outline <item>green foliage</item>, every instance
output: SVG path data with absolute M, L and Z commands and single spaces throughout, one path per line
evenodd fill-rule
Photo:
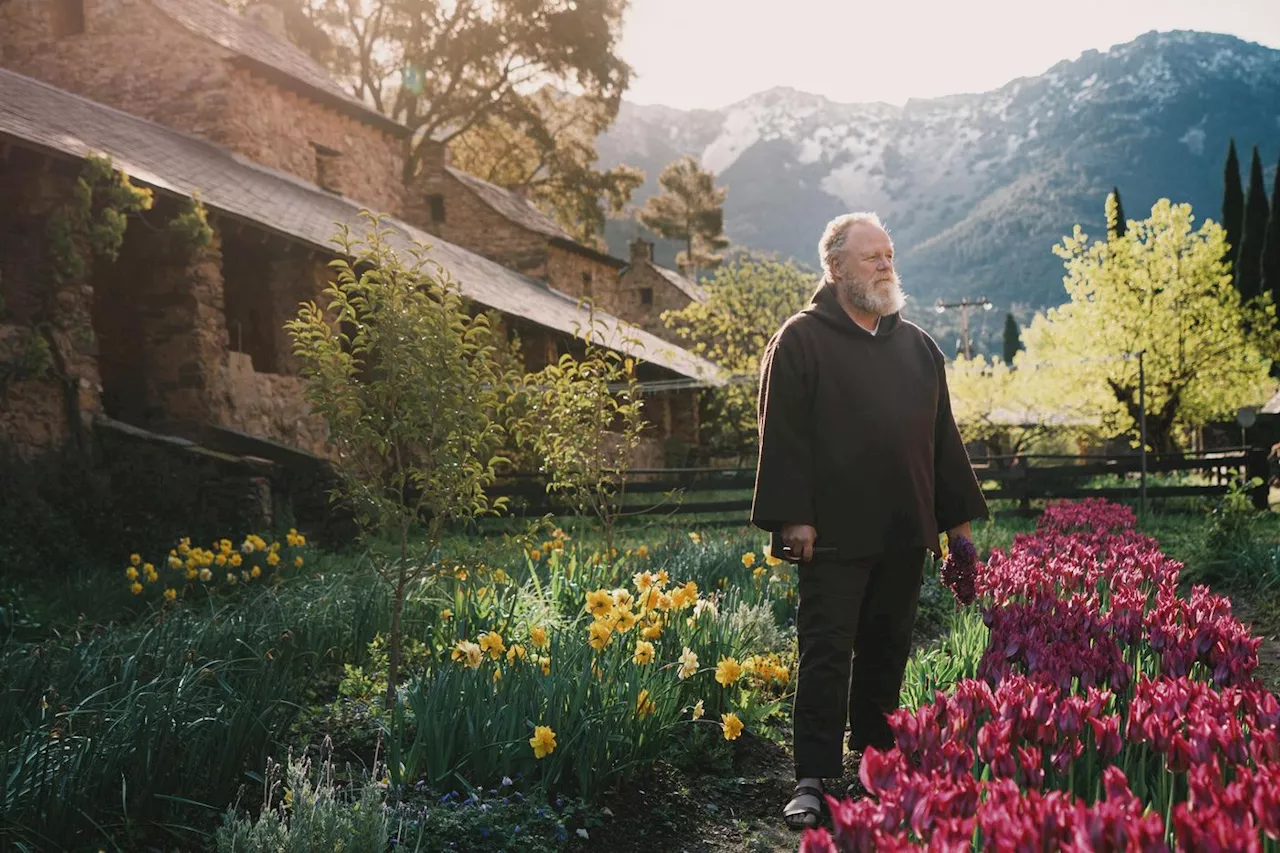
M 333 769 L 329 760 L 313 775 L 310 760 L 304 759 L 290 761 L 285 773 L 285 788 L 280 802 L 275 801 L 278 767 L 269 764 L 262 808 L 256 819 L 241 817 L 233 807 L 225 816 L 223 824 L 215 834 L 215 850 L 219 853 L 309 853 L 313 851 L 353 851 L 379 853 L 385 849 L 392 829 L 389 813 L 384 809 L 384 790 L 371 780 L 364 780 L 355 794 L 335 788 Z
M 366 213 L 370 229 L 358 242 L 344 226 L 336 240 L 343 256 L 331 263 L 338 276 L 323 293 L 328 305 L 302 304 L 298 318 L 287 323 L 314 412 L 326 421 L 341 483 L 334 496 L 350 505 L 365 531 L 396 538 L 399 554 L 374 553 L 373 568 L 395 588 L 389 651 L 387 704 L 393 703 L 401 650 L 399 618 L 408 586 L 428 572 L 429 564 L 408 559 L 409 532 L 423 518 L 427 554 L 438 544 L 444 524 L 496 511 L 502 502 L 489 500 L 484 488 L 493 482 L 504 431 L 498 421 L 516 378 L 501 371 L 496 355 L 499 341 L 486 314 L 471 315 L 459 289 L 444 269 L 429 260 L 426 247 L 412 245 L 403 258 L 392 246 L 378 218 Z
M 1272 191 L 1270 210 L 1262 247 L 1261 272 L 1261 292 L 1269 294 L 1273 303 L 1280 306 L 1280 163 L 1277 163 Z
M 214 233 L 208 221 L 206 208 L 200 200 L 198 191 L 190 198 L 183 197 L 180 203 L 180 212 L 167 223 L 168 232 L 184 247 L 191 249 L 206 248 L 212 241 Z
M 1134 434 L 1139 408 L 1137 352 L 1145 351 L 1146 407 L 1149 443 L 1157 450 L 1173 450 L 1180 432 L 1233 412 L 1240 404 L 1267 397 L 1269 362 L 1265 354 L 1273 351 L 1274 308 L 1266 297 L 1253 304 L 1243 304 L 1221 262 L 1226 251 L 1224 229 L 1209 220 L 1195 230 L 1190 207 L 1160 200 L 1145 221 L 1131 221 L 1124 237 L 1091 243 L 1079 227 L 1054 251 L 1065 260 L 1068 303 L 1037 316 L 1026 333 L 1027 351 L 1017 362 L 1020 372 L 1036 370 L 1035 386 L 1045 407 L 1073 419 L 1096 420 L 1106 434 Z
M 1242 299 L 1246 301 L 1252 300 L 1262 294 L 1262 250 L 1266 235 L 1269 209 L 1261 161 L 1258 148 L 1254 146 L 1252 156 L 1249 185 L 1246 197 L 1240 243 L 1235 262 L 1236 286 Z
M 979 664 L 986 649 L 990 633 L 978 609 L 972 607 L 952 612 L 949 622 L 949 628 L 941 639 L 929 647 L 915 651 L 908 662 L 904 675 L 902 690 L 902 707 L 914 710 L 933 700 L 938 691 L 947 692 L 959 681 L 977 677 Z
M 662 193 L 650 197 L 637 215 L 640 223 L 663 238 L 684 240 L 686 248 L 677 258 L 677 264 L 683 273 L 697 279 L 699 269 L 714 269 L 724 260 L 718 252 L 729 244 L 723 233 L 723 209 L 727 188 L 716 187 L 714 174 L 702 169 L 694 157 L 687 155 L 667 165 L 659 176 Z
M 1128 229 L 1118 188 L 1114 187 L 1106 200 L 1106 211 L 1107 231 L 1109 239 L 1122 238 Z
M 1245 201 L 1237 152 L 1233 137 L 1230 141 L 1224 169 L 1224 192 L 1222 208 L 1222 225 L 1225 231 L 1226 244 L 1224 258 L 1228 272 L 1234 274 L 1235 260 L 1239 250 L 1243 228 Z
M 1261 484 L 1261 479 L 1246 480 L 1235 476 L 1229 483 L 1227 494 L 1213 506 L 1210 512 L 1210 521 L 1205 538 L 1205 546 L 1211 555 L 1218 556 L 1239 547 L 1252 536 L 1258 512 L 1253 505 L 1249 491 Z
M 42 334 L 41 329 L 28 327 L 17 327 L 7 340 L 0 340 L 0 393 L 9 382 L 27 379 L 38 379 L 48 377 L 54 368 L 53 352 L 47 338 Z
M 1012 365 L 1016 354 L 1024 349 L 1020 334 L 1020 329 L 1014 316 L 1011 312 L 1006 314 L 1003 336 L 1002 356 L 1005 365 Z
M 724 265 L 702 284 L 707 298 L 702 302 L 693 302 L 681 310 L 664 314 L 664 322 L 694 352 L 718 364 L 728 374 L 729 384 L 703 393 L 709 415 L 700 419 L 701 443 L 711 454 L 742 457 L 752 452 L 757 438 L 756 398 L 759 363 L 766 344 L 784 321 L 807 305 L 815 285 L 813 278 L 792 264 L 743 260 Z
M 520 438 L 534 449 L 547 480 L 547 491 L 559 494 L 581 513 L 594 516 L 601 524 L 607 550 L 612 550 L 614 526 L 621 512 L 631 455 L 639 445 L 644 428 L 643 405 L 634 360 L 602 344 L 607 330 L 592 312 L 580 336 L 582 354 L 564 353 L 557 362 L 525 377 L 526 412 Z
M 129 216 L 151 208 L 153 200 L 151 190 L 134 186 L 125 174 L 114 169 L 111 159 L 92 155 L 87 158 L 73 190 L 72 199 L 51 213 L 46 224 L 55 279 L 59 282 L 76 281 L 86 277 L 91 258 L 101 257 L 114 261 L 122 244 Z

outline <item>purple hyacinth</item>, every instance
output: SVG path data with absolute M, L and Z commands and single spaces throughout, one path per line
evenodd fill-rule
M 961 606 L 970 604 L 976 599 L 976 591 L 975 587 L 978 557 L 975 545 L 966 537 L 956 537 L 949 542 L 949 550 L 941 568 L 941 580 L 953 593 Z

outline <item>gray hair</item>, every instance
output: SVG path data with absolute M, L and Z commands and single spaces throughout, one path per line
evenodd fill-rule
M 834 281 L 832 270 L 845 248 L 848 233 L 851 227 L 858 224 L 869 224 L 885 230 L 884 225 L 875 212 L 856 212 L 838 216 L 827 224 L 819 243 L 819 255 L 822 268 L 824 281 Z

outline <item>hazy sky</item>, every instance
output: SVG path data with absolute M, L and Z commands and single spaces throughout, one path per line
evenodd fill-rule
M 1150 30 L 1191 29 L 1230 33 L 1271 47 L 1280 47 L 1280 0 L 951 0 L 632 0 L 625 23 L 621 54 L 638 72 L 627 100 L 681 107 L 719 107 L 773 86 L 788 86 L 843 102 L 882 101 L 899 104 L 910 98 L 990 90 L 1018 77 L 1039 74 L 1061 59 L 1074 59 L 1086 48 L 1106 49 Z

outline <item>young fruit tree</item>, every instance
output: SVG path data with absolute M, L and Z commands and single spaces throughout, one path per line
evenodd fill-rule
M 622 330 L 610 329 L 591 312 L 585 329 L 579 331 L 580 353 L 564 353 L 557 362 L 525 377 L 527 407 L 521 426 L 521 440 L 532 447 L 541 464 L 541 472 L 547 476 L 547 491 L 561 496 L 580 514 L 594 516 L 600 524 L 607 556 L 613 553 L 614 529 L 622 510 L 631 455 L 639 445 L 646 426 L 635 361 L 603 343 L 609 336 L 620 338 Z M 611 340 L 616 347 L 622 345 L 622 340 Z
M 392 620 L 388 639 L 387 706 L 394 706 L 402 646 L 401 615 L 409 588 L 430 571 L 430 560 L 446 524 L 499 510 L 502 502 L 486 495 L 500 460 L 496 454 L 505 434 L 501 421 L 517 379 L 499 366 L 500 337 L 485 314 L 472 314 L 458 287 L 422 245 L 392 247 L 393 232 L 382 228 L 379 218 L 368 214 L 368 230 L 356 240 L 345 225 L 335 240 L 343 256 L 331 263 L 337 277 L 322 294 L 326 304 L 302 303 L 297 318 L 286 324 L 313 409 L 326 423 L 340 484 L 332 497 L 351 507 L 368 538 L 373 569 L 393 588 Z M 411 536 L 417 546 L 410 556 Z
M 1035 317 L 1025 337 L 1027 349 L 1018 372 L 1034 370 L 1040 394 L 1055 405 L 1091 414 L 1109 434 L 1135 434 L 1140 402 L 1138 353 L 1142 352 L 1146 384 L 1146 420 L 1149 446 L 1156 451 L 1174 451 L 1181 435 L 1215 418 L 1232 416 L 1238 407 L 1270 396 L 1268 353 L 1274 352 L 1274 308 L 1267 297 L 1245 305 L 1223 262 L 1226 248 L 1224 229 L 1210 220 L 1195 228 L 1191 207 L 1161 199 L 1143 221 L 1130 220 L 1126 233 L 1091 243 L 1079 227 L 1053 251 L 1065 260 L 1068 303 Z

